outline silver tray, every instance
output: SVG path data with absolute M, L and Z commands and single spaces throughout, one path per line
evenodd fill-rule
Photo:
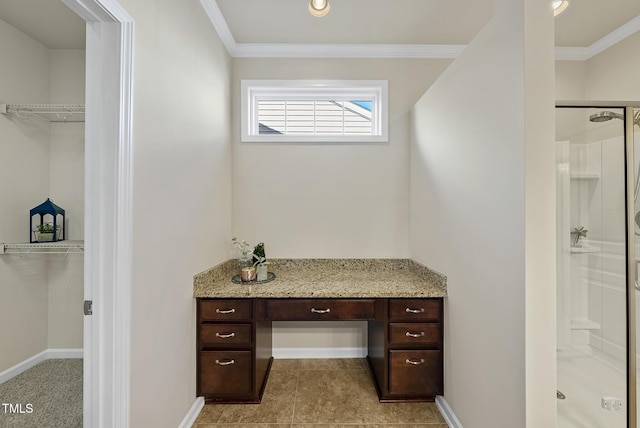
M 233 275 L 232 281 L 233 283 L 246 285 L 261 284 L 267 283 L 273 281 L 276 277 L 274 273 L 272 272 L 268 272 L 267 277 L 267 279 L 262 281 L 258 281 L 257 279 L 252 281 L 243 281 L 241 280 L 241 276 L 239 274 L 234 276 Z

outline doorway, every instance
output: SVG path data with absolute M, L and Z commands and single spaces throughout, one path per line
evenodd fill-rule
M 92 302 L 92 312 L 84 317 L 84 378 L 83 407 L 84 427 L 115 426 L 128 428 L 130 421 L 129 401 L 131 260 L 132 186 L 131 178 L 132 114 L 133 19 L 114 1 L 92 0 L 60 0 L 86 21 L 86 89 L 85 156 L 85 238 L 84 291 L 85 301 Z
M 640 141 L 638 111 L 628 107 L 558 107 L 556 112 L 557 292 L 557 400 L 558 428 L 613 428 L 636 427 L 636 334 L 635 309 L 638 296 L 635 285 L 637 273 L 635 269 L 636 238 L 640 227 L 633 222 L 638 206 L 638 150 L 634 150 L 634 141 Z

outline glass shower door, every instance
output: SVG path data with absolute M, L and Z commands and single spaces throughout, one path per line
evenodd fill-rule
M 556 108 L 557 188 L 557 386 L 558 428 L 627 428 L 628 395 L 627 356 L 627 241 L 625 183 L 625 133 L 623 109 L 572 108 Z

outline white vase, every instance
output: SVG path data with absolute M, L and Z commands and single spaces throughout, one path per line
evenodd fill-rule
M 257 268 L 257 280 L 259 281 L 263 281 L 267 280 L 268 275 L 267 266 L 265 265 L 258 265 Z

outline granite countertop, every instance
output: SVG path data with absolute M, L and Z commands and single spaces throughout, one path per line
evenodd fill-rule
M 434 271 L 411 259 L 269 259 L 268 271 L 276 275 L 275 280 L 262 284 L 235 284 L 230 279 L 237 274 L 237 260 L 231 259 L 194 276 L 194 298 L 377 298 L 394 297 L 403 298 L 426 297 L 447 297 L 446 276 Z

